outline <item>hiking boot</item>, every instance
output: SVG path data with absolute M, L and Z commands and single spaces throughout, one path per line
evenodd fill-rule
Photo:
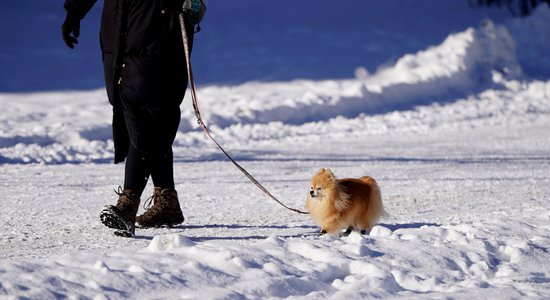
M 181 210 L 176 190 L 172 189 L 166 189 L 162 190 L 158 187 L 155 186 L 153 196 L 146 201 L 144 207 L 147 211 L 142 215 L 137 217 L 137 222 L 140 227 L 151 227 L 172 226 L 180 224 L 185 220 Z
M 129 237 L 134 236 L 136 216 L 140 202 L 140 197 L 130 190 L 120 187 L 115 192 L 119 197 L 116 206 L 108 205 L 104 207 L 100 214 L 100 218 L 103 224 L 108 227 L 120 230 L 119 232 L 115 232 L 115 234 Z

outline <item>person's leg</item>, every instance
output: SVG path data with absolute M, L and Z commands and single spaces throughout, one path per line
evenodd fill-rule
M 156 136 L 158 139 L 156 144 L 158 152 L 150 161 L 151 167 L 151 176 L 154 184 L 153 201 L 153 205 L 142 215 L 137 217 L 137 221 L 140 226 L 145 227 L 171 226 L 182 223 L 184 219 L 179 202 L 177 191 L 175 190 L 173 164 L 173 154 L 172 147 L 177 131 L 180 119 L 180 115 L 179 106 L 162 112 L 162 119 L 158 119 L 156 123 L 158 135 Z
M 136 221 L 143 227 L 148 227 L 171 226 L 179 224 L 185 220 L 180 206 L 177 192 L 174 187 L 173 162 L 173 154 L 171 149 L 166 154 L 158 157 L 151 161 L 151 175 L 154 185 L 154 190 L 152 198 L 153 201 L 152 206 L 147 205 L 147 211 L 142 215 L 137 217 Z
M 134 147 L 130 146 L 126 161 L 125 170 L 124 188 L 119 187 L 117 193 L 119 197 L 116 205 L 106 205 L 100 214 L 101 222 L 108 227 L 120 230 L 114 234 L 130 237 L 134 236 L 136 216 L 139 208 L 140 200 L 140 196 L 144 189 L 150 172 L 148 164 Z
M 158 139 L 155 144 L 156 148 L 151 163 L 151 176 L 155 187 L 158 187 L 162 189 L 174 189 L 173 153 L 172 146 L 177 133 L 180 121 L 180 110 L 178 106 L 161 110 L 160 115 L 154 123 L 157 127 L 155 130 Z
M 124 190 L 131 190 L 134 194 L 141 195 L 146 186 L 148 179 L 151 174 L 151 165 L 150 161 L 143 156 L 136 148 L 130 145 L 127 158 L 126 159 L 125 167 Z
M 173 153 L 171 147 L 167 153 L 158 157 L 153 162 L 151 168 L 151 177 L 155 187 L 161 188 L 162 190 L 167 189 L 174 189 L 175 187 L 174 181 L 173 164 Z
M 125 109 L 123 113 L 130 143 L 126 158 L 125 169 L 124 188 L 120 187 L 116 192 L 119 197 L 116 205 L 106 205 L 100 214 L 100 218 L 103 224 L 111 228 L 120 230 L 117 234 L 125 236 L 133 236 L 135 228 L 134 225 L 141 200 L 140 197 L 146 185 L 151 172 L 150 167 L 150 160 L 146 159 L 145 151 L 141 149 L 149 137 L 153 136 L 150 132 L 150 119 L 146 110 L 142 109 Z

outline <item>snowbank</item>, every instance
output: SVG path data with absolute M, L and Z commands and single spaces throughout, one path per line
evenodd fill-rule
M 440 104 L 471 96 L 483 98 L 482 94 L 485 89 L 506 90 L 506 82 L 521 77 L 521 68 L 517 61 L 514 42 L 506 29 L 486 20 L 479 29 L 470 28 L 463 32 L 452 34 L 441 44 L 401 58 L 392 66 L 383 69 L 373 75 L 352 80 L 302 81 L 263 83 L 254 82 L 235 86 L 211 86 L 200 88 L 199 95 L 206 122 L 218 135 L 241 145 L 248 145 L 250 139 L 255 140 L 286 136 L 290 131 L 303 136 L 306 132 L 333 132 L 334 123 L 350 123 L 339 119 L 361 117 L 362 122 L 368 122 L 372 131 L 396 126 L 387 120 L 399 116 L 399 112 L 389 116 L 365 120 L 365 115 L 412 109 L 417 106 L 436 102 Z M 113 148 L 110 125 L 111 112 L 103 90 L 90 92 L 45 93 L 27 94 L 0 94 L 0 101 L 6 116 L 0 123 L 0 161 L 6 163 L 58 163 L 111 162 Z M 176 145 L 192 157 L 188 150 L 205 141 L 203 135 L 197 131 L 194 115 L 186 101 L 184 105 L 182 122 Z M 531 83 L 514 90 L 531 90 Z M 432 124 L 436 120 L 424 119 L 425 124 Z M 537 19 L 543 11 L 532 17 Z M 318 126 L 317 122 L 328 122 Z M 54 121 L 42 123 L 46 119 Z
M 493 77 L 518 78 L 521 74 L 521 68 L 517 62 L 514 41 L 506 29 L 487 20 L 479 29 L 470 28 L 463 32 L 450 35 L 442 44 L 414 54 L 407 55 L 398 60 L 395 65 L 384 69 L 371 76 L 357 80 L 337 81 L 299 81 L 292 83 L 250 83 L 235 87 L 219 88 L 215 86 L 201 90 L 203 106 L 210 124 L 225 127 L 235 124 L 244 124 L 278 122 L 289 124 L 301 124 L 314 121 L 323 121 L 339 116 L 354 118 L 361 114 L 368 114 L 407 109 L 432 102 L 445 102 L 477 93 L 487 88 L 499 86 Z M 188 120 L 193 121 L 192 115 L 188 114 Z
M 543 298 L 550 296 L 550 289 L 540 289 L 550 281 L 543 270 L 535 271 L 549 256 L 546 246 L 550 241 L 550 228 L 546 225 L 550 216 L 543 212 L 536 221 L 540 227 L 528 229 L 520 225 L 523 220 L 511 219 L 446 226 L 435 224 L 384 225 L 375 227 L 368 238 L 355 233 L 346 238 L 324 237 L 284 238 L 272 237 L 244 244 L 218 241 L 195 242 L 180 234 L 155 236 L 147 248 L 136 253 L 114 253 L 99 257 L 88 254 L 77 256 L 61 256 L 44 262 L 31 260 L 18 262 L 4 261 L 0 267 L 0 294 L 34 298 L 84 297 L 98 299 L 127 298 L 245 299 L 282 298 L 304 299 L 335 298 L 359 299 L 397 296 L 415 299 L 449 297 L 464 298 L 486 296 L 493 298 L 508 299 L 528 297 Z
M 538 77 L 547 78 L 550 67 L 550 58 L 548 54 L 550 51 L 550 32 L 546 29 L 550 28 L 550 5 L 539 5 L 532 15 L 526 18 L 520 18 L 509 20 L 505 25 L 513 36 L 517 46 L 518 60 L 525 72 L 533 76 Z

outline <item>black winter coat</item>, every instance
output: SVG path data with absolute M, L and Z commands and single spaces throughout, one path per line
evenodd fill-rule
M 182 0 L 105 0 L 101 20 L 100 38 L 105 81 L 108 98 L 113 107 L 113 132 L 115 148 L 115 163 L 121 162 L 125 159 L 130 143 L 146 156 L 151 154 L 170 150 L 176 134 L 180 119 L 179 106 L 183 99 L 187 85 L 187 74 L 184 51 L 178 16 L 178 11 L 182 4 Z M 68 13 L 82 19 L 97 0 L 65 0 L 64 6 Z M 187 23 L 188 35 L 192 43 L 193 26 Z

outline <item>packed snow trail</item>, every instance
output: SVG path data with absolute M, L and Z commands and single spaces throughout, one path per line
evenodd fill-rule
M 308 189 L 308 178 L 319 165 L 329 165 L 340 175 L 357 176 L 364 172 L 377 178 L 382 188 L 386 209 L 392 214 L 366 236 L 354 233 L 348 238 L 320 237 L 312 220 L 276 207 L 225 162 L 183 162 L 176 165 L 187 220 L 181 228 L 137 230 L 136 239 L 120 239 L 100 224 L 97 215 L 102 205 L 117 196 L 108 190 L 119 173 L 118 166 L 92 165 L 13 166 L 4 169 L 12 194 L 2 221 L 9 230 L 2 233 L 0 279 L 2 293 L 30 297 L 166 297 L 260 298 L 265 297 L 348 297 L 354 299 L 383 296 L 456 297 L 488 295 L 501 298 L 550 297 L 547 268 L 550 257 L 547 246 L 550 241 L 548 198 L 550 194 L 549 158 L 530 153 L 517 154 L 492 152 L 475 158 L 438 156 L 437 148 L 432 156 L 412 151 L 410 157 L 390 157 L 360 160 L 266 161 L 247 162 L 251 171 L 261 174 L 262 178 L 285 198 L 294 199 L 297 206 L 302 204 Z M 474 134 L 472 141 L 480 142 L 489 136 Z M 528 143 L 541 137 L 534 135 L 521 141 Z M 19 183 L 29 180 L 35 183 L 32 187 Z M 419 140 L 426 145 L 435 145 L 426 140 Z

